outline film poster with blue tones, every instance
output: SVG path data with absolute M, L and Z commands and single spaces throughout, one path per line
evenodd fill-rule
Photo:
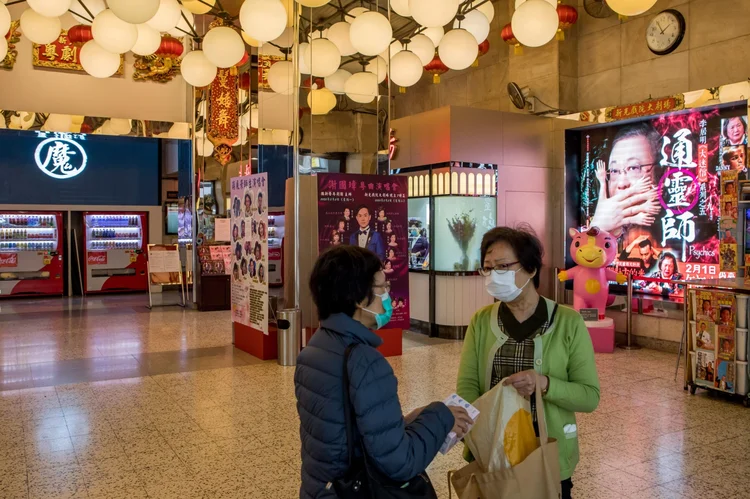
M 370 249 L 381 259 L 386 279 L 390 286 L 390 294 L 394 310 L 392 320 L 386 327 L 405 329 L 410 328 L 409 297 L 408 204 L 408 177 L 349 174 L 320 174 L 318 176 L 318 236 L 320 253 L 336 245 L 349 244 Z
M 268 180 L 267 173 L 231 178 L 231 244 L 232 252 L 231 269 L 227 269 L 231 275 L 232 305 L 232 320 L 268 335 L 268 204 Z

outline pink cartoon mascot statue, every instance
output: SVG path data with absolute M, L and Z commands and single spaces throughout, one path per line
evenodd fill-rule
M 599 319 L 603 319 L 609 295 L 608 282 L 613 281 L 622 284 L 627 281 L 626 275 L 615 272 L 607 267 L 615 260 L 616 254 L 617 242 L 614 236 L 593 226 L 582 233 L 572 227 L 569 231 L 572 241 L 570 248 L 571 255 L 577 265 L 570 269 L 561 271 L 558 276 L 560 281 L 574 280 L 574 307 L 578 312 L 582 309 L 598 309 Z

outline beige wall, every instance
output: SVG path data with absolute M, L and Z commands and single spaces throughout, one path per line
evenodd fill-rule
M 0 70 L 0 109 L 37 112 L 168 121 L 188 122 L 187 103 L 187 86 L 180 76 L 165 84 L 150 82 L 137 82 L 133 80 L 132 53 L 126 57 L 125 72 L 123 76 L 106 79 L 97 79 L 86 74 L 36 68 L 32 67 L 32 43 L 24 36 L 17 45 L 18 59 L 12 71 Z M 12 18 L 17 20 L 28 5 L 24 3 L 10 7 Z M 68 28 L 77 22 L 67 13 L 63 18 L 63 27 Z
M 649 98 L 717 86 L 744 80 L 750 76 L 750 0 L 661 0 L 646 14 L 621 21 L 615 15 L 605 19 L 594 19 L 585 12 L 582 0 L 564 0 L 567 4 L 578 3 L 579 20 L 563 41 L 554 40 L 539 49 L 524 48 L 523 55 L 515 55 L 512 49 L 501 40 L 500 31 L 510 20 L 513 2 L 494 1 L 496 13 L 489 39 L 491 51 L 481 58 L 479 67 L 459 72 L 451 71 L 443 75 L 441 84 L 433 85 L 430 75 L 425 75 L 420 83 L 402 95 L 396 94 L 394 116 L 402 117 L 448 105 L 458 105 L 490 109 L 515 111 L 507 97 L 506 87 L 509 80 L 528 87 L 542 102 L 567 111 L 580 111 L 641 101 Z M 645 28 L 656 14 L 667 8 L 675 8 L 684 14 L 687 24 L 687 34 L 680 47 L 670 55 L 659 57 L 649 52 L 645 40 Z M 539 110 L 547 109 L 541 104 Z

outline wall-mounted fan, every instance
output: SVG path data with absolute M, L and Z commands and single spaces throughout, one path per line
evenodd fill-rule
M 533 113 L 534 109 L 533 96 L 532 96 L 528 87 L 521 88 L 516 82 L 510 82 L 507 86 L 507 92 L 512 103 L 518 110 L 528 110 Z
M 607 0 L 584 0 L 584 8 L 587 13 L 592 17 L 597 18 L 606 18 L 614 14 L 614 12 L 607 4 Z

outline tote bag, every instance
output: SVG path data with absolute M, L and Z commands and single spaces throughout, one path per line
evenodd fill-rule
M 449 473 L 449 493 L 452 498 L 451 483 L 457 492 L 459 499 L 560 499 L 561 491 L 558 445 L 555 439 L 548 438 L 542 396 L 538 384 L 535 395 L 539 433 L 539 447 L 518 464 L 512 467 L 504 466 L 496 471 L 488 472 L 476 461 L 455 472 Z M 502 445 L 502 440 L 496 440 L 494 445 Z

